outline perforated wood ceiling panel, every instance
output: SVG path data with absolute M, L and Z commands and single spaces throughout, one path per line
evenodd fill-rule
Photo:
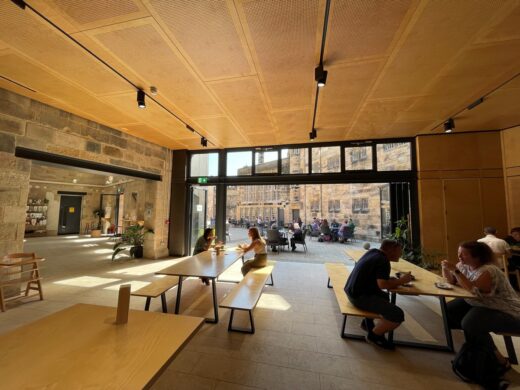
M 411 0 L 395 0 L 391 1 L 369 0 L 355 2 L 347 0 L 335 0 L 333 4 L 331 16 L 329 36 L 326 48 L 326 64 L 362 58 L 386 55 L 393 38 L 410 7 Z
M 137 17 L 142 16 L 140 7 L 133 0 L 90 0 L 86 1 L 82 0 L 52 0 L 66 15 L 79 25 L 85 26 L 96 22 L 112 20 L 120 21 L 120 17 Z
M 115 77 L 96 60 L 86 54 L 76 46 L 70 44 L 67 38 L 45 24 L 30 11 L 22 12 L 10 2 L 1 2 L 0 7 L 0 35 L 5 42 L 41 64 L 46 66 L 62 76 L 95 93 L 106 93 L 128 89 L 128 85 Z
M 315 44 L 318 32 L 318 26 L 323 25 L 318 21 L 319 7 L 319 0 L 268 0 L 249 2 L 238 4 L 239 11 L 243 16 L 254 52 L 260 68 L 260 73 L 269 96 L 271 107 L 275 109 L 299 108 L 311 104 L 314 88 L 314 68 L 317 62 L 319 46 Z
M 265 102 L 262 95 L 257 78 L 244 78 L 210 83 L 210 87 L 242 129 L 246 134 L 260 132 L 273 131 L 273 126 L 269 117 Z
M 240 25 L 234 21 L 232 15 L 236 14 L 232 1 L 199 0 L 191 1 L 150 0 L 150 4 L 154 12 L 154 16 L 165 28 L 172 38 L 178 42 L 179 46 L 191 60 L 195 68 L 205 80 L 217 79 L 249 75 L 254 73 L 248 60 L 249 55 L 245 46 L 245 38 L 239 34 L 237 30 L 241 29 Z
M 33 6 L 148 94 L 152 85 L 158 88 L 157 101 L 191 125 L 218 148 L 307 142 L 311 127 L 315 93 L 314 68 L 318 65 L 326 0 L 91 0 L 27 0 L 28 7 L 23 11 L 9 0 L 0 1 L 0 75 L 12 79 L 15 83 L 0 78 L 0 86 L 168 147 L 201 149 L 200 139 L 166 111 L 147 100 L 147 110 L 137 110 L 136 89 L 30 10 Z M 442 131 L 442 121 L 455 115 L 457 131 L 496 129 L 520 123 L 519 111 L 520 89 L 508 84 L 488 97 L 483 104 L 471 111 L 463 110 L 473 101 L 520 73 L 520 0 L 332 0 L 324 62 L 329 73 L 327 86 L 321 90 L 316 123 L 319 141 L 401 137 Z M 17 83 L 33 88 L 36 92 L 20 87 Z
M 140 74 L 145 75 L 149 85 L 154 85 L 160 90 L 162 95 L 171 101 L 173 105 L 179 109 L 186 115 L 196 117 L 200 116 L 220 114 L 221 110 L 209 94 L 203 85 L 186 66 L 175 49 L 167 41 L 150 19 L 136 22 L 121 24 L 115 29 L 111 27 L 102 29 L 91 33 L 93 37 L 110 50 L 129 68 Z

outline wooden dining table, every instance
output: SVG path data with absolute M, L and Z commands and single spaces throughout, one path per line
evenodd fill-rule
M 393 332 L 389 332 L 389 340 L 394 342 L 395 344 L 421 348 L 425 348 L 437 350 L 454 351 L 453 338 L 448 324 L 446 298 L 473 298 L 474 294 L 457 285 L 450 285 L 451 289 L 441 289 L 436 286 L 436 282 L 443 280 L 441 276 L 416 265 L 401 258 L 398 262 L 391 262 L 391 276 L 395 276 L 397 272 L 405 273 L 409 272 L 416 278 L 411 282 L 411 286 L 401 286 L 397 288 L 389 290 L 391 302 L 395 304 L 397 299 L 397 295 L 420 296 L 433 296 L 439 299 L 446 341 L 446 345 L 442 345 L 427 343 L 420 343 L 408 341 L 393 340 Z M 354 249 L 347 253 L 357 262 L 363 255 L 367 251 Z
M 189 257 L 178 263 L 157 272 L 155 274 L 164 275 L 170 275 L 179 277 L 176 300 L 175 310 L 175 314 L 179 313 L 180 309 L 183 280 L 188 277 L 197 277 L 210 279 L 212 284 L 212 290 L 214 314 L 214 318 L 207 318 L 205 322 L 212 323 L 218 323 L 219 319 L 218 314 L 218 308 L 216 286 L 216 279 L 239 259 L 243 260 L 244 252 L 239 248 L 231 248 L 223 251 L 218 254 L 213 250 L 205 251 L 193 256 Z
M 14 330 L 0 336 L 0 388 L 5 389 L 141 389 L 150 387 L 203 324 L 203 318 L 130 310 L 127 324 L 115 325 L 117 308 L 86 304 L 77 304 Z

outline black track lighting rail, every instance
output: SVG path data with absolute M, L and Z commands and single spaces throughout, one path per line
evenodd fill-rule
M 320 52 L 319 67 L 323 70 L 324 49 L 325 51 L 326 40 L 330 11 L 331 0 L 326 0 L 326 3 L 323 28 Z M 319 93 L 320 87 L 316 86 L 315 100 L 313 116 L 311 132 L 309 133 L 309 137 L 312 142 L 317 136 L 315 125 L 316 120 L 319 97 Z
M 428 131 L 432 132 L 441 126 L 442 126 L 450 120 L 453 122 L 454 118 L 461 113 L 467 110 L 472 110 L 485 101 L 487 97 L 501 88 L 515 79 L 520 75 L 520 71 L 510 78 L 489 91 L 473 102 L 466 107 L 451 115 L 448 119 L 441 122 L 437 124 Z
M 101 58 L 88 48 L 44 15 L 29 4 L 28 4 L 23 0 L 10 0 L 22 10 L 29 9 L 50 25 L 61 33 L 78 46 L 82 48 L 83 50 L 117 75 L 127 83 L 133 87 L 137 92 L 142 91 L 146 97 L 151 100 L 180 122 L 190 131 L 196 134 L 202 138 L 206 138 L 167 107 L 157 100 L 151 95 L 149 94 L 112 66 Z M 210 141 L 206 140 L 206 144 Z M 212 143 L 209 144 L 216 146 Z

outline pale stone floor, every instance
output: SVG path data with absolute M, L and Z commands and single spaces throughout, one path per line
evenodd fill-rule
M 267 287 L 254 313 L 256 333 L 252 335 L 227 332 L 228 310 L 220 309 L 220 324 L 206 324 L 168 367 L 152 388 L 159 389 L 401 389 L 472 389 L 476 387 L 461 382 L 450 370 L 451 354 L 400 347 L 394 352 L 383 351 L 361 341 L 342 339 L 339 335 L 342 319 L 332 290 L 326 287 L 327 275 L 320 259 L 318 264 L 297 262 L 293 259 L 287 261 L 273 256 L 278 261 L 274 273 L 275 287 Z M 176 262 L 175 258 L 157 261 L 124 259 L 115 263 L 110 262 L 111 242 L 108 238 L 93 239 L 88 237 L 60 237 L 27 239 L 25 251 L 33 251 L 46 258 L 42 270 L 45 300 L 9 305 L 8 311 L 0 314 L 0 334 L 77 303 L 86 303 L 116 306 L 118 284 L 131 282 L 135 289 L 155 277 L 154 272 Z M 398 297 L 398 303 L 406 312 L 406 321 L 395 337 L 400 339 L 442 340 L 443 333 L 439 307 L 436 299 L 425 297 Z M 211 289 L 202 285 L 198 279 L 190 279 L 184 284 L 181 315 L 211 316 Z M 338 252 L 324 253 L 326 246 L 331 249 L 335 246 L 326 243 L 319 251 L 319 258 L 351 264 L 342 252 L 344 247 Z M 239 262 L 221 278 L 228 280 L 240 278 Z M 507 376 L 513 383 L 512 388 L 520 388 L 520 373 L 512 370 Z M 219 300 L 233 287 L 233 283 L 218 283 Z M 144 298 L 132 297 L 131 308 L 143 310 Z M 167 294 L 169 312 L 173 311 L 175 289 Z M 359 319 L 349 322 L 350 330 L 359 331 Z M 160 311 L 160 301 L 152 302 L 151 310 Z M 457 345 L 461 343 L 461 334 L 455 334 Z M 310 255 L 299 254 L 310 261 Z M 503 349 L 500 338 L 496 344 Z

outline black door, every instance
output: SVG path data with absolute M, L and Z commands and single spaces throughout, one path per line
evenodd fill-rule
M 80 230 L 81 204 L 82 202 L 82 196 L 69 196 L 61 195 L 59 220 L 58 231 L 58 235 L 69 234 L 79 234 Z

